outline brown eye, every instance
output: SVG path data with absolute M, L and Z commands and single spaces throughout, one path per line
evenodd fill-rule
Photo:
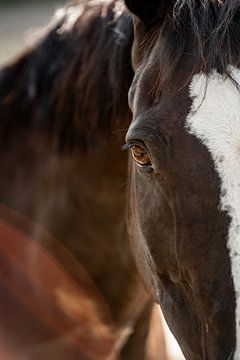
M 131 149 L 132 155 L 137 164 L 143 166 L 151 166 L 151 160 L 147 150 L 144 147 L 140 145 L 134 145 L 130 147 L 132 148 Z

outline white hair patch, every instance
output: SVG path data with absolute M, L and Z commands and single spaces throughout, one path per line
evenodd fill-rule
M 186 120 L 186 126 L 189 133 L 196 136 L 206 147 L 210 153 L 215 165 L 215 167 L 221 181 L 221 193 L 220 206 L 222 210 L 227 212 L 231 220 L 228 234 L 227 245 L 230 254 L 232 275 L 235 290 L 236 304 L 236 312 L 235 316 L 236 326 L 236 346 L 234 360 L 240 360 L 240 93 L 235 84 L 228 78 L 214 71 L 211 75 L 198 74 L 193 77 L 190 87 L 190 95 L 193 101 L 191 111 Z M 239 85 L 240 83 L 240 70 L 236 68 L 231 68 L 231 75 Z

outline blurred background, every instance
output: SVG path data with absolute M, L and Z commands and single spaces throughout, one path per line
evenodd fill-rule
M 0 0 L 0 65 L 4 64 L 6 61 L 11 60 L 14 56 L 18 54 L 34 33 L 40 27 L 46 24 L 49 18 L 55 10 L 65 3 L 67 1 L 61 0 Z

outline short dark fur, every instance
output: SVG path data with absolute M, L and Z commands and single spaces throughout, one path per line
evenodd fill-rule
M 113 128 L 117 129 L 121 120 L 128 113 L 127 94 L 132 78 L 130 50 L 132 42 L 132 29 L 131 18 L 126 12 L 116 18 L 114 11 L 115 1 L 94 6 L 94 11 L 89 1 L 85 3 L 85 10 L 70 31 L 61 33 L 61 29 L 66 20 L 66 16 L 62 17 L 55 25 L 50 27 L 46 36 L 36 45 L 13 64 L 0 70 L 0 130 L 5 141 L 11 138 L 13 132 L 20 136 L 28 136 L 30 130 L 47 133 L 54 139 L 54 146 L 60 149 L 72 149 L 79 145 L 83 150 L 96 143 L 103 134 L 107 135 Z M 18 106 L 18 114 L 14 111 Z

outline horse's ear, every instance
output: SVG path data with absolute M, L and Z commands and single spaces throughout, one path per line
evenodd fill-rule
M 173 0 L 125 0 L 125 3 L 129 10 L 147 24 L 153 23 L 159 20 L 164 18 L 169 8 L 173 2 Z

